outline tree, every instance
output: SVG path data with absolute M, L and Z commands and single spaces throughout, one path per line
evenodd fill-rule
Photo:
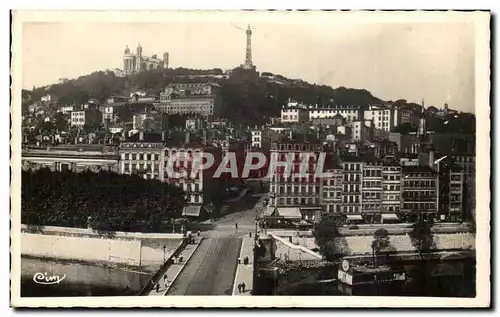
M 22 208 L 21 213 L 22 223 L 29 225 L 47 225 L 86 228 L 90 226 L 93 230 L 130 231 L 139 231 L 154 232 L 158 230 L 162 222 L 169 218 L 179 218 L 185 203 L 184 194 L 180 187 L 162 183 L 158 180 L 146 180 L 136 176 L 122 175 L 107 171 L 73 173 L 69 171 L 61 172 L 53 172 L 45 168 L 37 171 L 22 171 Z
M 414 246 L 418 253 L 421 260 L 424 260 L 424 255 L 432 251 L 435 247 L 432 231 L 432 224 L 420 218 L 419 220 L 412 225 L 412 230 L 409 234 L 411 241 L 412 245 Z
M 415 132 L 417 131 L 417 127 L 416 127 L 410 123 L 403 123 L 403 124 L 396 126 L 393 131 L 399 133 L 404 134 L 408 134 L 411 132 Z
M 421 276 L 417 280 L 421 281 L 421 292 L 425 294 L 427 287 L 427 262 L 424 256 L 432 251 L 435 247 L 432 231 L 432 224 L 420 218 L 419 220 L 412 225 L 412 230 L 409 234 L 412 244 L 418 252 L 420 258 L 421 264 Z
M 337 260 L 339 256 L 343 253 L 335 239 L 339 238 L 341 236 L 338 228 L 340 223 L 335 219 L 331 218 L 322 218 L 320 222 L 315 225 L 314 231 L 314 235 L 316 244 L 319 248 L 321 253 L 327 261 L 333 261 Z
M 381 250 L 388 248 L 390 244 L 388 231 L 385 229 L 381 228 L 381 229 L 376 230 L 374 234 L 374 238 L 371 245 L 372 251 L 372 255 L 373 263 L 374 267 L 377 263 L 376 262 L 376 257 Z

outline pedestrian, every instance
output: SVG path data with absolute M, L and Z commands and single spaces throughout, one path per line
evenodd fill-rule
M 246 286 L 244 282 L 242 284 L 242 292 L 245 293 L 245 288 Z
M 197 231 L 197 236 L 200 236 L 200 230 Z
M 159 283 L 156 283 L 156 292 L 159 293 L 160 285 Z
M 164 286 L 166 290 L 168 287 L 168 280 L 165 279 L 164 282 Z
M 163 278 L 165 282 L 167 279 L 167 274 L 165 274 Z
M 240 294 L 242 291 L 242 284 L 240 284 L 242 283 L 238 284 L 238 289 Z

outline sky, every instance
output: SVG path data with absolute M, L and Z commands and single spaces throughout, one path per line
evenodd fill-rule
M 352 20 L 332 19 L 327 17 L 306 19 L 290 15 L 281 19 L 256 19 L 252 16 L 235 17 L 222 15 L 215 19 L 174 19 L 164 22 L 154 19 L 150 22 L 108 22 L 100 20 L 91 22 L 79 19 L 56 22 L 25 22 L 22 26 L 22 84 L 25 89 L 56 83 L 59 78 L 73 78 L 99 70 L 123 68 L 122 56 L 126 45 L 134 52 L 139 42 L 143 48 L 143 55 L 150 56 L 156 54 L 161 57 L 165 51 L 170 53 L 170 67 L 180 67 L 202 69 L 216 68 L 230 69 L 243 64 L 245 57 L 246 36 L 244 30 L 250 22 L 252 30 L 252 57 L 258 71 L 270 72 L 329 86 L 367 89 L 375 96 L 385 100 L 403 99 L 419 103 L 425 98 L 425 105 L 434 105 L 441 109 L 446 102 L 451 108 L 474 113 L 474 25 L 466 22 L 376 22 L 360 19 Z

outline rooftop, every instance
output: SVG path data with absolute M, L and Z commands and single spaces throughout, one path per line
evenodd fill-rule
M 420 166 L 403 166 L 402 168 L 402 172 L 405 173 L 431 173 L 436 174 L 436 172 L 428 166 L 424 165 Z

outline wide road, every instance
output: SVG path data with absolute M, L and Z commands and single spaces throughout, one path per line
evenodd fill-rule
M 241 248 L 242 240 L 242 236 L 255 231 L 255 217 L 257 213 L 263 206 L 264 195 L 249 195 L 238 202 L 230 206 L 231 213 L 216 221 L 213 230 L 203 232 L 204 239 L 183 270 L 176 279 L 170 289 L 167 295 L 232 295 L 233 286 L 237 263 Z M 238 222 L 238 231 L 234 226 Z
M 233 285 L 237 262 L 242 242 L 242 238 L 210 238 L 202 241 L 200 245 L 170 289 L 167 295 L 232 295 Z

